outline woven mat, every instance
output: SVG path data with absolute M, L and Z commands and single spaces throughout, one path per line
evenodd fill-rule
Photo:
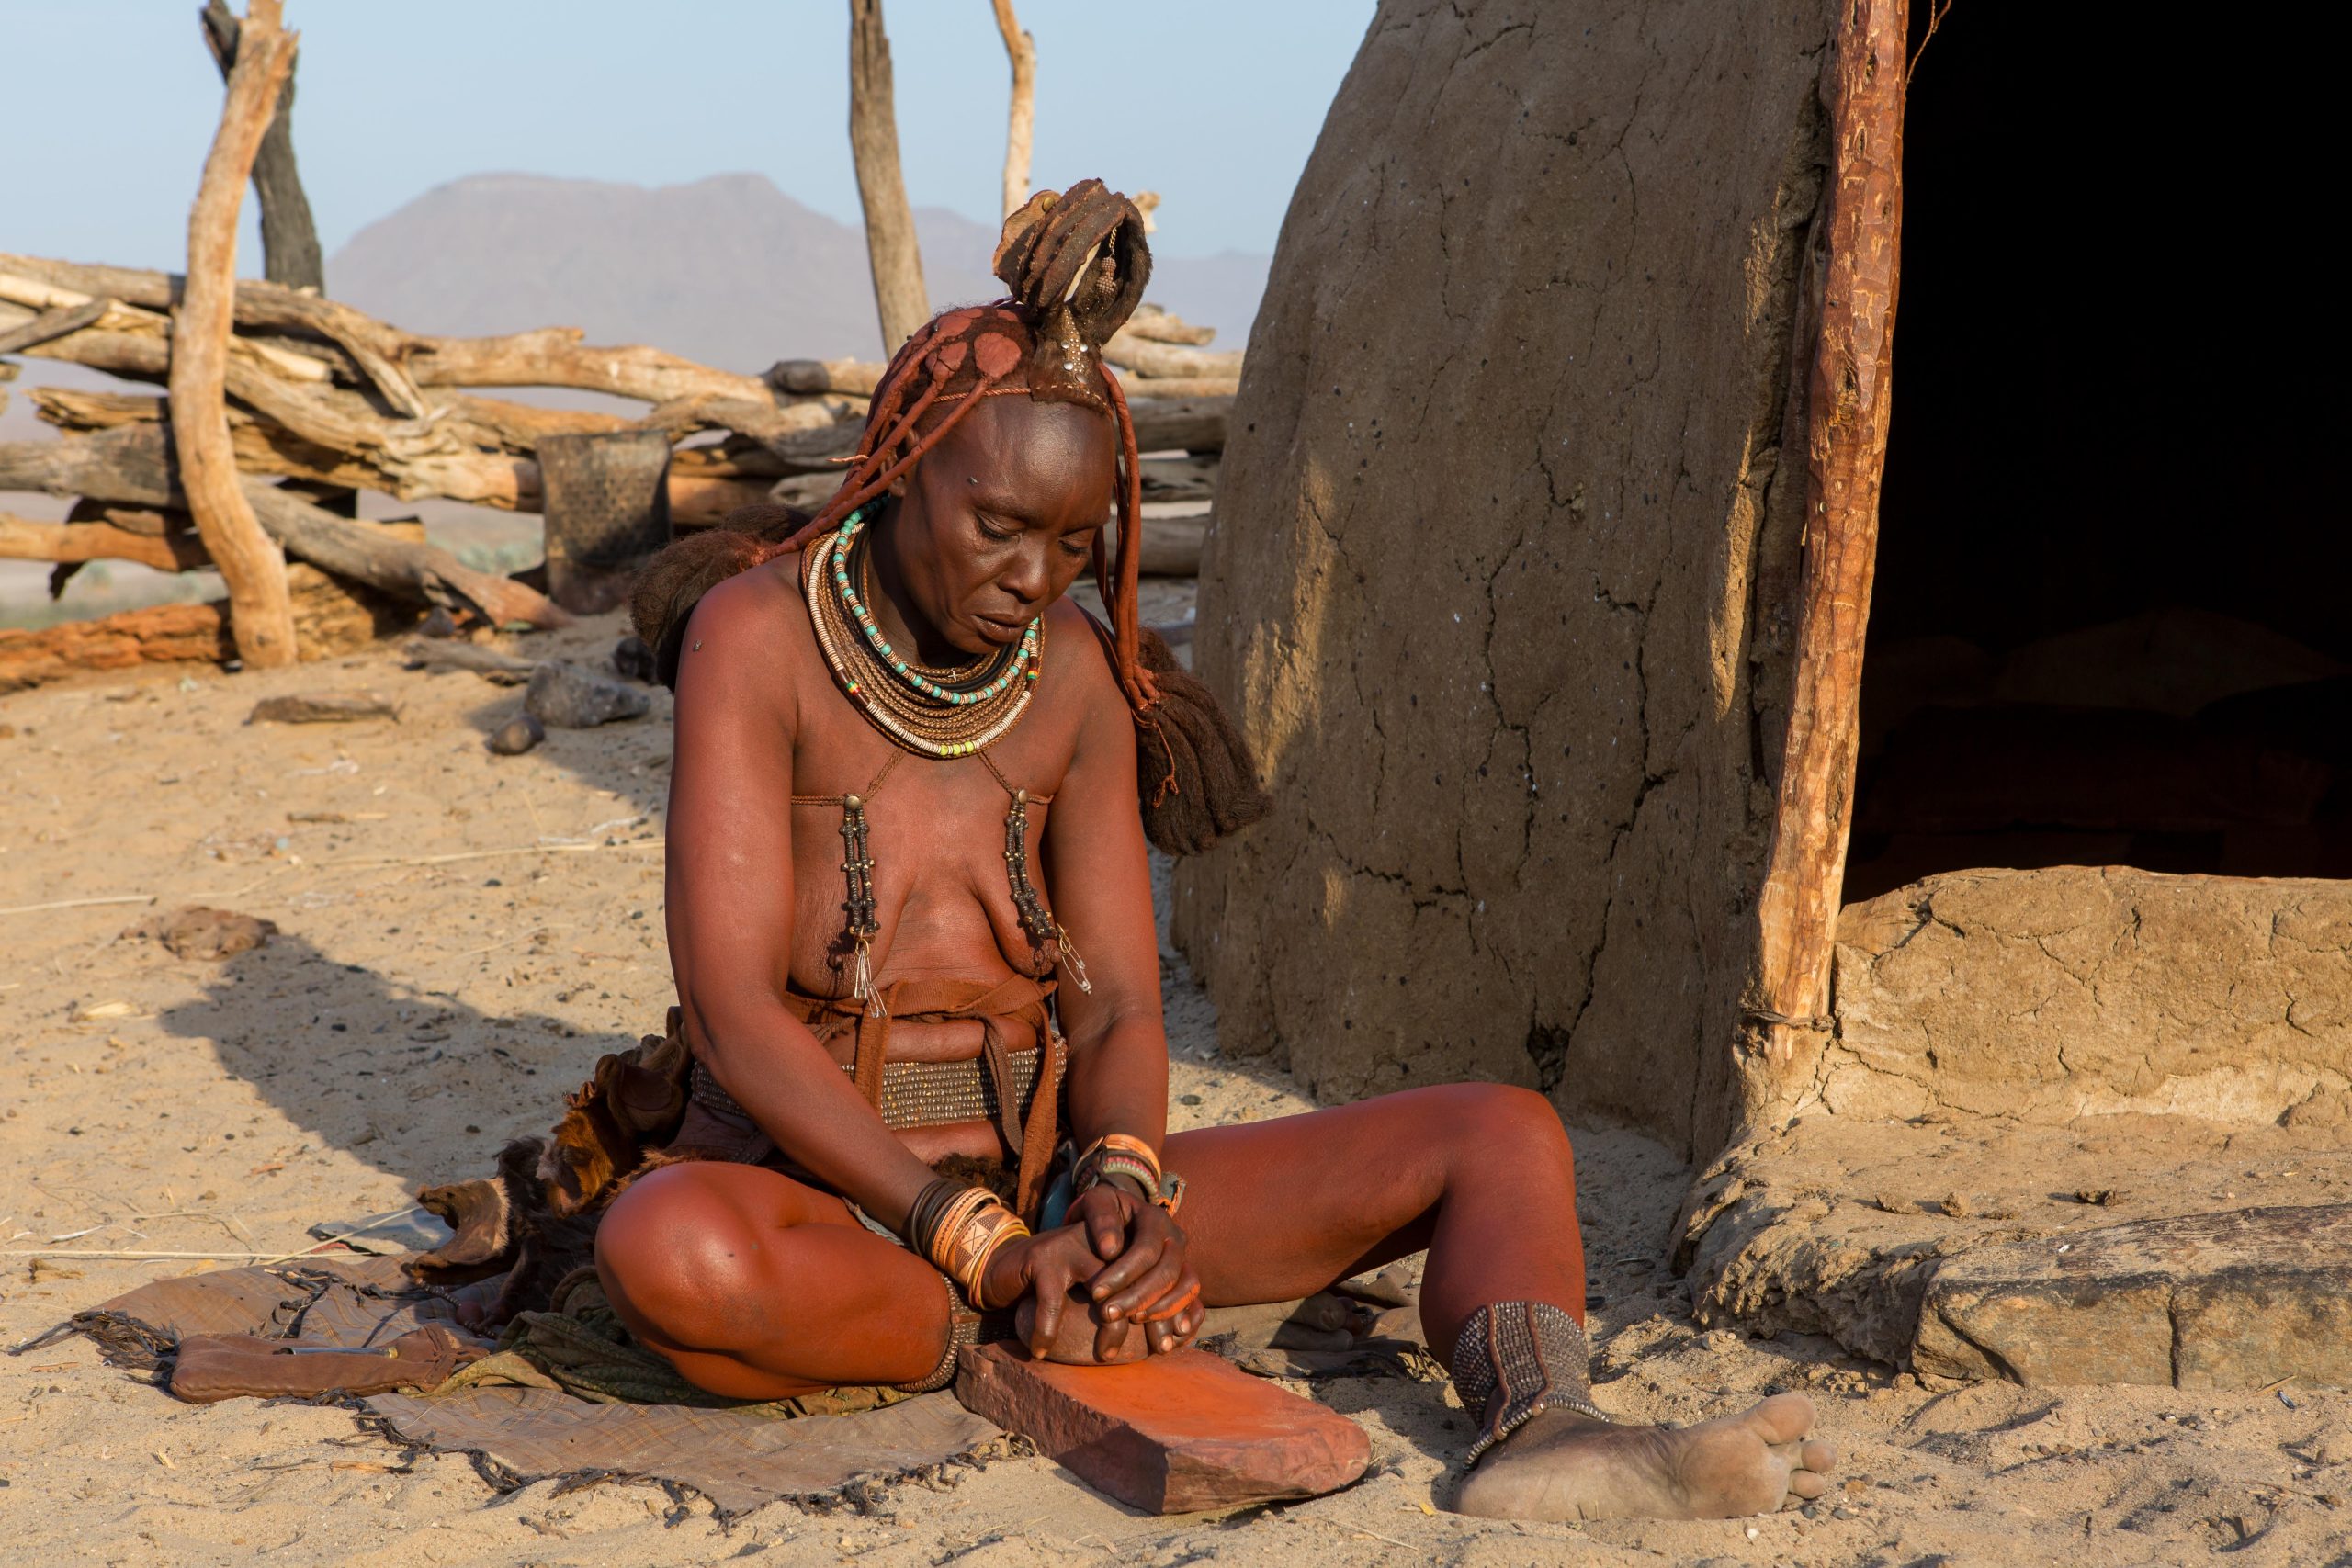
M 729 1517 L 776 1501 L 870 1500 L 879 1488 L 1004 1451 L 1006 1435 L 944 1393 L 907 1399 L 876 1410 L 784 1419 L 750 1410 L 664 1404 L 593 1404 L 555 1388 L 473 1386 L 441 1394 L 383 1394 L 354 1402 L 387 1438 L 432 1450 L 469 1454 L 497 1483 L 513 1487 L 541 1480 L 648 1479 L 690 1487 Z M 401 1273 L 398 1258 L 350 1256 L 156 1280 L 75 1315 L 70 1326 L 92 1337 L 117 1363 L 154 1367 L 189 1334 L 243 1334 L 355 1347 L 382 1342 L 427 1323 L 440 1323 L 486 1349 L 492 1343 L 457 1325 L 454 1302 L 474 1292 L 494 1296 L 499 1280 L 488 1280 L 448 1297 L 417 1289 Z

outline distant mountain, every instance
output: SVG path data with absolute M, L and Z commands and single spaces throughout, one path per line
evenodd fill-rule
M 755 373 L 781 357 L 878 356 L 880 348 L 862 233 L 784 195 L 766 176 L 741 173 L 663 188 L 522 175 L 474 175 L 435 188 L 359 231 L 326 263 L 332 295 L 410 330 L 447 334 L 498 333 L 552 324 L 579 325 L 592 343 L 645 343 L 725 368 Z M 1158 257 L 1150 299 L 1188 320 L 1219 328 L 1218 346 L 1242 346 L 1264 285 L 1270 258 L 1230 253 L 1204 258 Z M 987 270 L 995 231 L 948 210 L 929 208 L 915 214 L 927 286 L 935 306 L 981 300 L 1002 293 Z

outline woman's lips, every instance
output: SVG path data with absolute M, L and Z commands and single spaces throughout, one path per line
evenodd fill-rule
M 1018 641 L 1026 628 L 1023 623 L 979 615 L 976 620 L 976 625 L 983 637 L 999 646 L 1008 645 Z

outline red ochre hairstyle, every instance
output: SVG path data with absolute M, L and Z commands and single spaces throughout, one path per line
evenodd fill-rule
M 1243 740 L 1210 694 L 1139 621 L 1140 480 L 1136 434 L 1122 388 L 1100 351 L 1139 303 L 1151 267 L 1141 213 L 1129 199 L 1090 178 L 1060 193 L 1041 192 L 1006 220 L 993 269 L 1011 292 L 1005 300 L 943 311 L 913 334 L 894 356 L 874 391 L 861 445 L 837 493 L 811 517 L 781 505 L 742 508 L 718 527 L 679 540 L 650 563 L 632 592 L 632 615 L 665 682 L 674 685 L 679 644 L 693 606 L 717 581 L 800 548 L 889 490 L 985 398 L 1024 393 L 1034 400 L 1078 403 L 1108 415 L 1119 432 L 1115 543 L 1098 534 L 1092 566 L 1111 626 L 1096 626 L 1136 725 L 1139 795 L 1148 837 L 1168 853 L 1193 853 L 1264 816 L 1268 804 Z

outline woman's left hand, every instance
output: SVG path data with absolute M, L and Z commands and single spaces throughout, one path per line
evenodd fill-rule
M 1186 1235 L 1167 1210 L 1140 1199 L 1117 1181 L 1102 1181 L 1088 1189 L 1070 1205 L 1069 1223 L 1081 1226 L 1104 1267 L 1084 1284 L 1104 1338 L 1114 1348 L 1123 1342 L 1129 1325 L 1139 1326 L 1151 1351 L 1169 1352 L 1189 1344 L 1202 1326 L 1201 1281 L 1186 1258 Z

